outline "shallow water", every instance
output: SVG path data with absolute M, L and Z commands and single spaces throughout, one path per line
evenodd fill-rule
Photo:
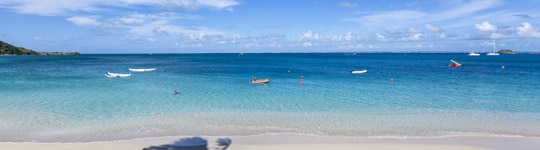
M 68 56 L 0 56 L 0 137 L 0 141 L 40 141 L 44 142 L 95 141 L 113 140 L 172 135 L 244 135 L 270 133 L 292 133 L 322 135 L 382 137 L 434 137 L 464 135 L 540 136 L 540 55 L 525 54 L 471 57 L 464 54 L 292 54 L 245 54 L 240 57 L 236 54 L 177 54 L 155 55 L 90 55 Z M 104 76 L 107 72 L 130 73 L 128 68 L 158 68 L 152 72 L 132 72 L 132 76 L 127 78 L 108 78 Z M 251 77 L 272 79 L 269 84 L 250 84 Z M 459 68 L 449 68 L 450 58 L 464 65 Z M 349 74 L 353 68 L 358 70 L 367 69 L 367 74 Z M 176 96 L 174 90 L 180 91 Z

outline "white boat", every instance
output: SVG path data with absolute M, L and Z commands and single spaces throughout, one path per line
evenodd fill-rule
M 131 74 L 127 75 L 115 75 L 103 74 L 107 77 L 127 77 L 131 76 Z
M 467 55 L 471 56 L 480 56 L 480 54 L 478 53 L 472 52 Z
M 496 49 L 495 46 L 495 42 L 493 39 L 493 52 L 485 54 L 488 56 L 498 56 L 499 54 L 500 53 L 496 53 L 495 50 Z
M 501 54 L 496 53 L 488 53 L 485 55 L 490 56 L 497 56 Z
M 135 72 L 141 72 L 152 71 L 156 70 L 156 68 L 144 69 L 136 69 L 128 68 L 130 71 Z
M 108 72 L 108 74 L 105 74 L 105 76 L 110 77 L 128 77 L 132 75 L 130 74 L 124 74 L 112 73 Z
M 352 70 L 351 73 L 354 74 L 362 74 L 367 72 L 367 70 L 357 70 L 359 71 L 355 70 Z
M 473 51 L 468 54 L 468 56 L 480 56 L 480 54 L 479 53 L 475 53 L 476 48 L 474 42 L 473 44 Z
M 107 77 L 116 77 L 118 76 L 114 76 L 107 74 L 103 74 Z

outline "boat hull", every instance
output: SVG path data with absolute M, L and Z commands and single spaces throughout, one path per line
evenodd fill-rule
M 363 74 L 367 72 L 367 70 L 362 70 L 358 71 L 351 71 L 352 74 Z
M 128 68 L 130 71 L 135 72 L 143 72 L 152 71 L 156 70 L 156 68 L 144 69 L 136 69 Z
M 108 74 L 105 74 L 105 76 L 110 77 L 129 77 L 132 75 L 130 74 L 124 74 L 112 73 L 108 72 Z
M 259 83 L 269 83 L 269 79 L 263 79 L 261 80 L 254 80 L 250 81 L 254 84 Z

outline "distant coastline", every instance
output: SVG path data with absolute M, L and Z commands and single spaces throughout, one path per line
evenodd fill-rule
M 152 53 L 152 55 L 158 55 L 179 54 L 237 54 L 241 53 L 246 54 L 355 54 L 353 53 L 362 54 L 402 54 L 406 53 L 411 54 L 465 54 L 470 52 L 461 51 L 455 52 L 457 51 L 413 51 L 415 52 L 407 51 L 361 51 L 359 52 L 221 52 L 223 53 L 216 52 L 202 53 L 204 52 L 197 53 L 193 52 L 181 53 Z M 83 55 L 149 55 L 149 53 L 86 53 Z M 540 54 L 540 52 L 515 52 L 511 54 Z M 480 54 L 484 54 L 489 52 L 479 52 Z
M 226 52 L 196 53 L 152 53 L 155 54 L 162 54 L 160 55 L 167 54 L 236 54 L 240 53 L 251 54 L 353 54 L 357 53 L 362 54 L 375 54 L 380 53 L 382 54 L 387 53 L 391 54 L 392 53 L 398 53 L 421 54 L 435 54 L 440 53 L 438 54 L 449 53 L 470 53 L 466 51 L 355 51 L 338 51 L 336 52 Z M 5 56 L 28 55 L 82 55 L 78 52 L 39 52 L 21 47 L 14 46 L 10 44 L 0 41 L 0 56 Z M 504 49 L 499 51 L 500 54 L 540 54 L 540 52 L 512 52 L 510 49 L 509 52 L 504 52 L 508 49 Z M 144 54 L 149 54 L 147 53 L 86 53 L 89 54 L 137 54 L 135 55 Z M 478 52 L 481 53 L 488 53 L 486 52 Z
M 3 56 L 23 55 L 80 55 L 80 53 L 78 52 L 65 52 L 67 53 L 61 52 L 39 52 L 31 50 L 21 47 L 17 47 L 7 43 L 0 41 L 0 55 Z

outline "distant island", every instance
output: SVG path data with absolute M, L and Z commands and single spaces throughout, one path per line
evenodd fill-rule
M 516 54 L 510 49 L 501 49 L 503 50 L 499 50 L 498 53 L 501 54 Z
M 76 52 L 66 52 L 68 53 L 60 52 L 38 52 L 21 47 L 17 47 L 7 43 L 0 41 L 0 55 L 80 55 L 80 53 Z

